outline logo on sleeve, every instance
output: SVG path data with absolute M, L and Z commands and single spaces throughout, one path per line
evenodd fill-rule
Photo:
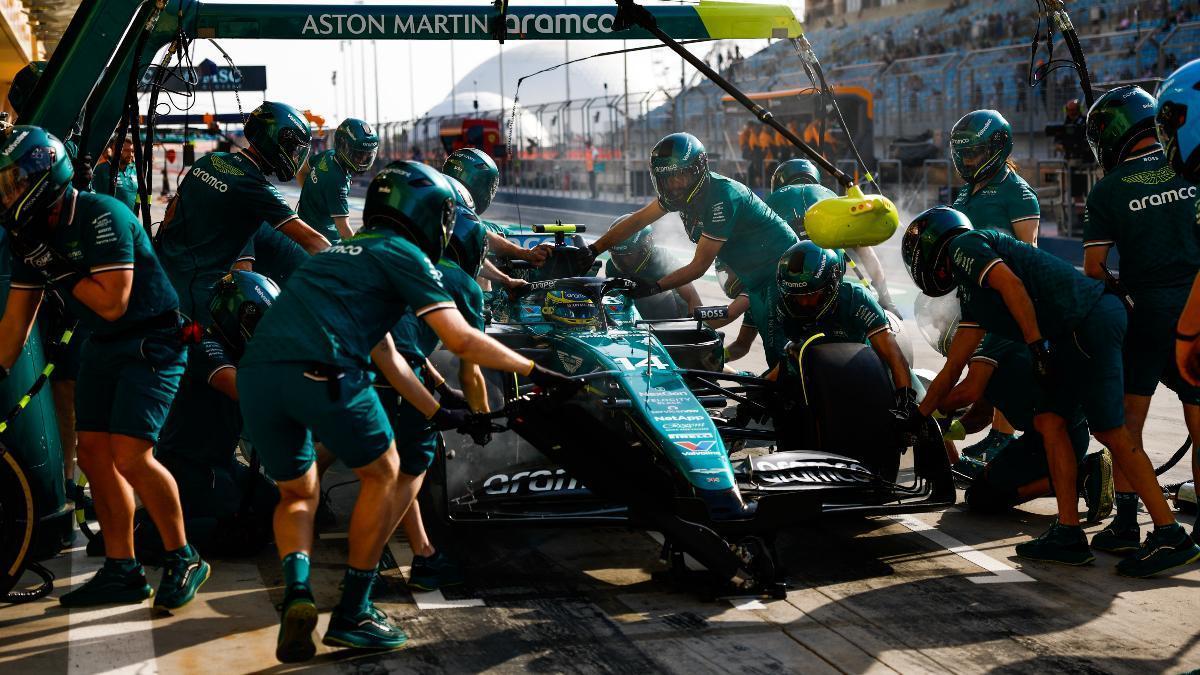
M 969 276 L 972 275 L 975 261 L 961 249 L 957 249 L 953 252 L 952 259 L 955 265 Z

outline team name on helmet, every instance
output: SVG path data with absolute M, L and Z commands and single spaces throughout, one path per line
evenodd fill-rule
M 27 129 L 16 135 L 4 149 L 2 153 L 7 154 L 13 151 L 30 133 Z
M 190 174 L 202 181 L 201 182 L 223 193 L 227 192 L 229 188 L 228 184 L 220 180 L 208 172 L 203 170 L 198 167 L 194 167 Z
M 1169 190 L 1137 199 L 1130 200 L 1128 206 L 1131 211 L 1139 211 L 1149 207 L 1158 206 L 1178 201 L 1183 201 L 1197 196 L 1197 189 L 1194 185 L 1188 187 Z

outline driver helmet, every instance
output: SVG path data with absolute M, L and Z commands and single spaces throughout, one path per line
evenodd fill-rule
M 364 227 L 386 227 L 394 230 L 417 246 L 435 265 L 447 247 L 457 215 L 456 194 L 448 179 L 434 169 L 422 163 L 407 161 L 396 161 L 389 164 L 373 178 L 368 187 L 363 213 Z
M 822 248 L 810 241 L 802 241 L 789 248 L 778 262 L 776 278 L 780 297 L 780 310 L 788 317 L 801 320 L 809 324 L 819 322 L 834 306 L 838 296 L 838 289 L 843 279 L 845 269 L 841 257 L 836 252 Z
M 1157 95 L 1158 103 L 1156 122 L 1158 138 L 1173 169 L 1184 179 L 1194 183 L 1200 182 L 1200 58 L 1186 64 L 1169 75 L 1159 86 Z
M 772 175 L 771 182 L 771 191 L 773 192 L 783 187 L 794 185 L 815 185 L 820 183 L 819 172 L 814 163 L 807 159 L 799 158 L 793 158 L 785 161 L 778 165 Z
M 1155 138 L 1155 112 L 1158 104 L 1153 96 L 1135 85 L 1124 85 L 1113 89 L 1098 97 L 1088 112 L 1086 127 L 1086 137 L 1095 158 L 1107 174 L 1127 159 L 1133 147 L 1144 138 Z
M 901 250 L 903 261 L 916 285 L 925 294 L 934 297 L 944 296 L 953 291 L 957 285 L 951 269 L 948 245 L 953 238 L 974 229 L 966 215 L 950 207 L 938 206 L 919 214 L 907 228 L 901 242 Z
M 18 125 L 7 129 L 0 139 L 3 148 L 0 152 L 0 227 L 17 234 L 37 222 L 43 222 L 50 207 L 66 193 L 74 174 L 73 167 L 64 145 L 50 133 L 37 126 Z
M 626 273 L 633 274 L 641 271 L 642 267 L 649 261 L 654 249 L 654 235 L 651 225 L 636 232 L 628 238 L 611 246 L 608 250 L 614 258 L 620 258 L 622 263 L 631 262 L 632 264 L 618 264 Z M 621 217 L 614 221 L 613 226 L 617 225 L 629 215 Z
M 805 226 L 805 215 L 809 208 L 818 202 L 826 199 L 837 198 L 837 194 L 824 186 L 812 184 L 796 184 L 782 187 L 767 196 L 765 202 L 777 215 L 784 219 L 801 240 L 809 239 Z
M 957 297 L 950 295 L 935 297 L 920 293 L 916 299 L 914 305 L 915 316 L 921 333 L 931 347 L 943 356 L 948 356 L 949 346 L 953 340 L 961 320 L 961 310 Z
M 963 181 L 971 185 L 986 182 L 998 173 L 1007 161 L 1013 149 L 1012 131 L 1009 122 L 996 110 L 977 110 L 967 114 L 957 121 L 951 130 L 950 151 L 955 169 Z
M 668 135 L 656 144 L 651 153 L 650 168 L 654 186 L 661 205 L 668 211 L 679 211 L 684 209 L 704 192 L 710 180 L 707 154 L 701 142 L 693 135 L 681 132 Z
M 543 300 L 542 313 L 545 320 L 570 328 L 590 328 L 596 326 L 598 315 L 597 308 L 593 300 L 587 295 L 579 291 L 565 290 L 553 290 L 546 293 Z
M 251 112 L 244 126 L 245 138 L 250 145 L 267 163 L 270 170 L 283 182 L 291 181 L 308 156 L 311 140 L 311 130 L 303 115 L 294 108 L 282 103 L 266 101 Z
M 242 356 L 247 342 L 252 336 L 263 315 L 274 303 L 280 292 L 275 282 L 263 275 L 248 271 L 234 270 L 217 281 L 213 289 L 213 296 L 209 306 L 212 318 L 211 332 L 229 349 L 231 357 L 236 361 Z
M 476 148 L 464 148 L 455 151 L 446 159 L 442 171 L 447 175 L 457 179 L 470 191 L 475 204 L 475 212 L 481 216 L 491 204 L 499 187 L 499 170 L 492 158 L 485 152 Z
M 715 270 L 718 281 L 723 291 L 729 299 L 733 300 L 745 292 L 744 288 L 738 276 L 722 261 L 718 259 L 715 263 Z
M 367 122 L 354 118 L 348 118 L 337 127 L 334 137 L 334 145 L 336 156 L 343 166 L 355 174 L 364 174 L 370 169 L 376 158 L 380 143 L 380 139 Z

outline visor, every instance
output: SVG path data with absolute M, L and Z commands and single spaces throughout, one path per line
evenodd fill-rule
M 727 268 L 722 266 L 717 268 L 716 273 L 718 281 L 724 292 L 729 299 L 734 299 L 743 292 L 742 285 L 739 278 Z
M 785 293 L 782 298 L 785 309 L 791 317 L 804 319 L 816 319 L 823 313 L 834 290 L 833 288 L 825 288 L 820 290 L 808 293 Z
M 378 146 L 367 149 L 352 150 L 344 154 L 345 159 L 355 171 L 366 172 L 373 164 L 376 158 L 378 151 Z
M 442 232 L 441 243 L 443 249 L 449 242 L 451 233 L 456 221 L 457 211 L 457 207 L 453 199 L 447 199 L 443 204 L 440 223 Z
M 21 156 L 13 163 L 0 170 L 0 202 L 5 213 L 11 213 L 16 219 L 21 214 L 12 212 L 20 209 L 23 201 L 44 178 L 56 160 L 55 153 L 52 147 L 37 147 Z
M 26 194 L 32 182 L 27 172 L 18 165 L 12 164 L 0 170 L 0 204 L 6 212 L 13 208 Z
M 989 154 L 988 148 L 981 146 L 975 146 L 973 147 L 967 147 L 956 150 L 959 158 L 960 165 L 972 173 L 980 168 L 986 160 Z
M 700 180 L 699 170 L 689 168 L 664 173 L 654 174 L 654 184 L 657 194 L 667 204 L 679 208 L 688 203 L 695 192 Z
M 309 153 L 309 140 L 300 136 L 294 129 L 282 129 L 279 134 L 278 143 L 282 153 L 292 164 L 293 168 L 297 169 L 303 164 Z

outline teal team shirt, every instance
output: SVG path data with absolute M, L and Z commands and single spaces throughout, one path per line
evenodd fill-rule
M 1006 167 L 992 178 L 984 187 L 972 194 L 972 186 L 968 184 L 959 188 L 952 206 L 967 215 L 976 230 L 993 230 L 1014 236 L 1013 225 L 1018 222 L 1040 218 L 1040 207 L 1035 193 L 1025 181 L 1011 169 Z
M 255 272 L 268 277 L 282 287 L 296 270 L 310 257 L 307 252 L 287 236 L 268 226 L 264 223 L 258 229 L 239 255 L 237 262 L 249 262 Z
M 340 242 L 341 236 L 334 222 L 333 217 L 346 217 L 350 216 L 349 193 L 352 176 L 336 158 L 336 151 L 331 149 L 320 153 L 310 158 L 309 163 L 310 170 L 303 184 L 298 205 L 298 215 L 307 224 L 322 234 L 332 243 Z
M 960 326 L 981 328 L 1006 338 L 1024 343 L 1024 337 L 999 293 L 987 285 L 987 275 L 999 263 L 1005 263 L 1021 281 L 1032 300 L 1039 327 L 1044 337 L 1054 341 L 1066 337 L 1097 303 L 1104 292 L 1104 285 L 1099 281 L 1085 277 L 1066 261 L 1005 234 L 994 231 L 971 231 L 955 237 L 948 245 L 952 271 L 957 285 L 962 315 Z
M 320 363 L 355 369 L 366 369 L 372 349 L 406 313 L 413 312 L 418 318 L 431 311 L 456 306 L 441 283 L 439 271 L 414 244 L 393 231 L 378 227 L 369 228 L 313 257 L 294 274 L 276 302 L 261 320 L 242 360 L 242 367 L 258 363 L 287 362 Z
M 65 198 L 62 218 L 49 243 L 79 268 L 91 274 L 123 270 L 133 270 L 133 284 L 127 310 L 123 316 L 114 321 L 106 320 L 68 293 L 62 294 L 72 314 L 96 336 L 116 335 L 142 322 L 176 310 L 180 304 L 178 298 L 162 269 L 144 229 L 132 212 L 117 200 L 109 196 L 71 190 Z M 40 272 L 26 265 L 22 260 L 15 259 L 10 283 L 13 289 L 42 290 L 47 283 Z
M 188 172 L 171 204 L 157 238 L 157 251 L 172 284 L 178 292 L 182 311 L 203 323 L 209 323 L 208 305 L 213 284 L 230 269 L 245 245 L 263 222 L 275 230 L 298 216 L 248 155 L 213 152 L 199 159 Z
M 690 240 L 695 244 L 702 236 L 724 243 L 716 257 L 735 273 L 749 292 L 774 283 L 776 263 L 789 248 L 799 241 L 790 226 L 744 185 L 721 175 L 711 172 L 708 186 L 680 215 Z
M 1125 161 L 1098 181 L 1088 196 L 1084 219 L 1084 246 L 1116 246 L 1119 252 L 1120 279 L 1136 300 L 1160 289 L 1181 289 L 1184 297 L 1200 269 L 1200 238 L 1197 231 L 1197 187 L 1176 176 L 1160 148 L 1149 153 Z
M 818 333 L 824 333 L 828 339 L 841 342 L 868 343 L 871 337 L 890 328 L 885 312 L 872 295 L 860 284 L 843 281 L 839 285 L 835 302 L 826 315 L 814 325 L 789 318 L 778 309 L 781 305 L 778 287 L 774 287 L 771 297 L 771 304 L 774 309 L 762 334 L 768 366 L 772 367 L 782 359 L 788 342 Z
M 116 193 L 109 193 L 109 187 L 112 175 L 113 161 L 99 163 L 93 170 L 92 190 L 97 193 L 113 196 L 135 213 L 138 201 L 138 191 L 136 170 L 132 162 L 117 170 Z
M 483 293 L 477 282 L 453 261 L 442 259 L 437 265 L 437 270 L 441 273 L 441 285 L 453 300 L 457 308 L 469 325 L 479 331 L 483 331 L 485 327 L 483 312 Z M 438 347 L 439 339 L 434 331 L 425 321 L 410 313 L 405 315 L 392 331 L 397 350 L 404 355 L 421 359 L 429 356 Z

